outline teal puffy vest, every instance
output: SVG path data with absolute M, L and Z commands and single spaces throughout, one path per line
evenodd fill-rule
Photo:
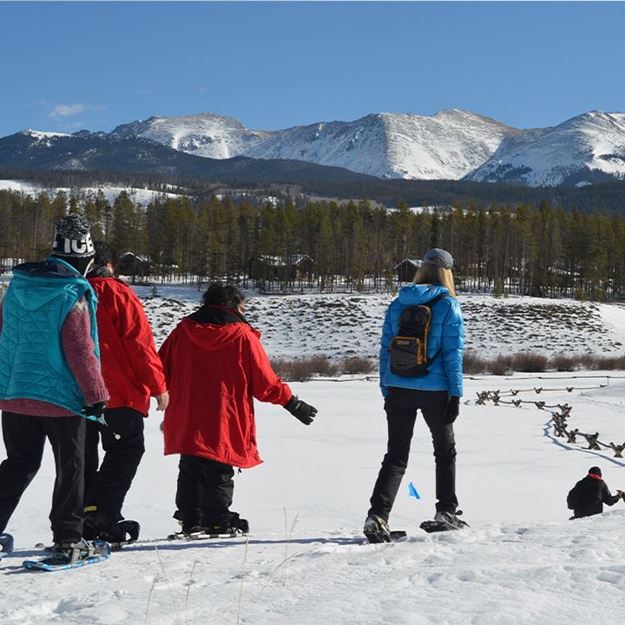
M 57 257 L 49 257 L 45 263 L 30 263 L 16 267 L 2 303 L 2 331 L 0 335 L 0 399 L 25 398 L 48 402 L 79 415 L 85 404 L 85 400 L 64 356 L 61 341 L 61 330 L 67 315 L 83 295 L 87 302 L 91 320 L 91 334 L 95 347 L 95 354 L 99 358 L 96 318 L 97 298 L 88 281 L 67 263 Z

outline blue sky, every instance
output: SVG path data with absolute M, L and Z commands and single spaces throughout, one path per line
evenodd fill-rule
M 273 129 L 325 120 L 351 120 L 376 111 L 430 114 L 446 108 L 463 108 L 520 127 L 550 126 L 587 110 L 625 111 L 625 3 L 389 3 L 73 3 L 45 3 L 0 3 L 0 137 L 29 127 L 44 130 L 72 131 L 83 128 L 109 131 L 118 124 L 155 115 L 181 115 L 208 111 L 236 117 L 250 128 Z

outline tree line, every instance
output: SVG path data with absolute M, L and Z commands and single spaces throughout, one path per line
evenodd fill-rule
M 199 176 L 175 174 L 170 171 L 164 172 L 93 170 L 62 170 L 34 171 L 0 169 L 0 179 L 31 180 L 47 189 L 96 187 L 108 184 L 124 187 L 132 187 L 168 191 L 178 189 L 180 193 L 207 199 L 213 194 L 239 190 L 247 191 L 251 195 L 272 195 L 291 199 L 301 208 L 311 196 L 346 200 L 363 197 L 387 206 L 396 206 L 404 202 L 411 206 L 451 205 L 457 203 L 464 205 L 471 203 L 486 209 L 495 204 L 507 206 L 538 205 L 544 200 L 554 207 L 591 212 L 599 209 L 625 213 L 625 180 L 615 180 L 582 186 L 532 187 L 500 183 L 483 183 L 464 180 L 416 180 L 367 178 L 363 180 L 327 178 L 280 181 L 280 174 L 274 172 L 273 177 L 265 170 L 256 178 L 236 178 L 236 169 L 232 176 L 217 180 Z
M 411 210 L 405 203 L 391 210 L 365 200 L 344 202 L 310 201 L 299 207 L 288 201 L 258 205 L 249 200 L 215 196 L 195 203 L 189 198 L 157 196 L 146 207 L 134 202 L 129 194 L 122 191 L 111 204 L 101 191 L 83 197 L 41 194 L 36 198 L 12 191 L 0 191 L 0 260 L 5 268 L 18 259 L 33 260 L 48 254 L 56 220 L 68 211 L 83 213 L 91 223 L 93 238 L 107 241 L 119 254 L 128 251 L 150 259 L 152 280 L 199 280 L 224 279 L 248 283 L 255 259 L 289 259 L 299 254 L 311 257 L 313 270 L 306 277 L 280 273 L 262 278 L 260 287 L 287 290 L 310 288 L 335 290 L 348 287 L 353 290 L 396 288 L 395 265 L 405 258 L 418 259 L 431 246 L 449 249 L 455 259 L 455 273 L 461 289 L 471 291 L 601 300 L 622 299 L 625 291 L 625 219 L 617 213 L 567 211 L 543 201 L 537 206 L 528 204 L 479 206 L 458 204 L 444 210 Z

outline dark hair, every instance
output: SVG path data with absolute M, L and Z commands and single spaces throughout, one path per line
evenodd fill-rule
M 224 285 L 220 282 L 215 282 L 210 285 L 203 296 L 204 305 L 211 306 L 222 306 L 230 308 L 235 308 L 245 301 L 245 297 L 236 286 L 229 284 Z
M 112 247 L 104 241 L 94 241 L 95 252 L 94 261 L 95 266 L 100 267 L 106 266 L 108 263 L 115 264 L 116 256 Z
M 83 257 L 63 257 L 52 254 L 52 256 L 59 258 L 65 262 L 70 265 L 83 276 L 85 276 L 93 260 L 93 256 Z

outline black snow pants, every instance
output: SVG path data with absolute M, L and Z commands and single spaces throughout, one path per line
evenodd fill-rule
M 0 532 L 4 531 L 24 492 L 38 471 L 42 460 L 46 437 L 51 444 L 56 466 L 56 479 L 54 487 L 50 517 L 54 542 L 73 542 L 82 538 L 83 520 L 84 473 L 85 419 L 77 416 L 61 417 L 47 417 L 23 415 L 4 411 L 2 415 L 2 428 L 7 457 L 0 465 Z
M 104 414 L 107 426 L 92 422 L 87 423 L 85 466 L 85 504 L 87 508 L 96 507 L 98 516 L 104 526 L 112 525 L 122 518 L 121 510 L 127 493 L 130 488 L 145 449 L 144 440 L 144 415 L 134 409 L 124 407 L 105 410 Z M 98 448 L 100 439 L 105 453 L 101 464 L 98 468 L 99 461 Z
M 195 526 L 212 526 L 216 524 L 227 525 L 233 516 L 238 517 L 235 513 L 231 513 L 229 509 L 232 504 L 234 487 L 234 470 L 232 466 L 197 456 L 187 455 L 181 455 L 179 465 L 179 473 L 177 483 L 176 504 L 177 510 L 174 517 L 183 522 L 183 531 Z
M 453 425 L 444 422 L 449 394 L 445 391 L 423 391 L 394 387 L 390 387 L 384 406 L 387 415 L 388 431 L 388 447 L 370 501 L 371 506 L 369 513 L 388 520 L 390 513 L 407 466 L 412 436 L 418 409 L 422 412 L 424 419 L 430 431 L 434 448 L 436 471 L 436 510 L 454 512 L 458 504 L 455 489 L 455 466 L 456 452 Z

